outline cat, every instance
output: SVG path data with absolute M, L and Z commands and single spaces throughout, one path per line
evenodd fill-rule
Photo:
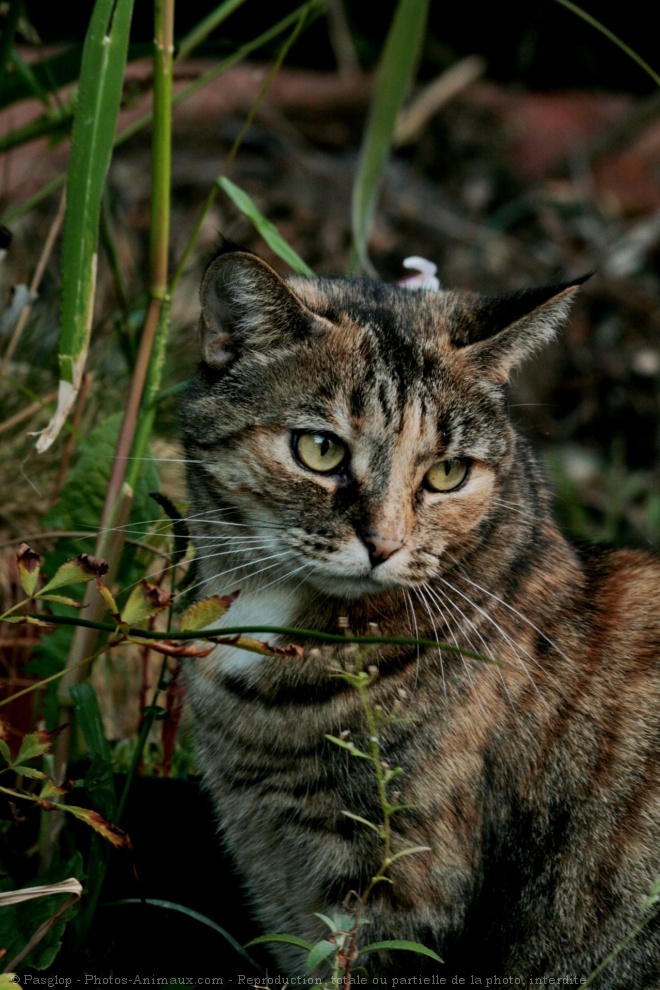
M 199 571 L 205 594 L 239 591 L 225 625 L 275 626 L 431 640 L 436 646 L 382 644 L 369 650 L 370 704 L 404 716 L 379 732 L 381 758 L 404 772 L 393 784 L 407 808 L 393 816 L 393 850 L 422 845 L 429 850 L 398 860 L 365 905 L 364 942 L 410 938 L 438 952 L 445 964 L 400 950 L 363 957 L 370 979 L 497 985 L 580 985 L 645 917 L 642 905 L 660 871 L 660 560 L 642 551 L 575 548 L 561 535 L 551 515 L 548 488 L 530 447 L 509 421 L 506 386 L 512 370 L 555 336 L 583 279 L 492 298 L 470 293 L 408 289 L 365 279 L 283 277 L 257 256 L 226 243 L 206 272 L 201 289 L 200 362 L 182 405 L 182 430 Z M 243 876 L 262 929 L 316 941 L 329 933 L 314 912 L 332 915 L 351 891 L 363 892 L 380 862 L 383 847 L 372 830 L 342 812 L 382 821 L 373 766 L 325 738 L 329 734 L 369 746 L 358 692 L 332 671 L 355 662 L 355 647 L 321 648 L 315 640 L 282 635 L 276 642 L 302 645 L 304 658 L 265 657 L 224 646 L 188 665 L 187 678 L 203 773 L 214 800 L 222 834 Z M 660 989 L 660 925 L 656 914 L 595 979 L 598 990 Z M 275 952 L 281 971 L 298 982 L 306 975 L 304 951 L 281 945 Z

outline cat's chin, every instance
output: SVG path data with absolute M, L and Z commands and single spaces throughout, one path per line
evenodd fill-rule
M 352 577 L 344 574 L 340 575 L 325 575 L 315 574 L 310 581 L 317 590 L 334 597 L 353 600 L 393 590 L 400 586 L 400 582 L 392 581 L 377 580 L 369 575 Z

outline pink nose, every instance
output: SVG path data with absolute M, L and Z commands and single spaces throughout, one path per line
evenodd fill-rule
M 363 538 L 369 554 L 370 561 L 373 568 L 385 561 L 403 546 L 404 541 L 401 539 L 391 539 L 385 538 L 373 533 L 366 533 Z

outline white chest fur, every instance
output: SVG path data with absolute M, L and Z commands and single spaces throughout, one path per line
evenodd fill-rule
M 244 590 L 232 605 L 219 624 L 220 628 L 227 627 L 250 627 L 291 626 L 295 616 L 299 613 L 302 602 L 298 589 L 294 586 L 283 585 L 261 590 Z M 213 655 L 214 659 L 220 659 L 223 671 L 235 674 L 244 674 L 256 670 L 263 659 L 262 655 L 227 646 L 221 646 Z M 282 642 L 278 634 L 264 631 L 252 631 L 245 634 L 274 644 Z

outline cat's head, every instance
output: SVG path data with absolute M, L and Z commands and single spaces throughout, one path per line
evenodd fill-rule
M 204 571 L 221 573 L 228 560 L 242 578 L 260 574 L 262 581 L 301 581 L 315 590 L 350 598 L 398 587 L 420 586 L 470 551 L 521 479 L 516 439 L 507 414 L 504 386 L 514 366 L 553 337 L 581 280 L 494 298 L 465 293 L 412 290 L 367 280 L 283 278 L 254 254 L 232 250 L 221 253 L 208 268 L 201 289 L 200 346 L 203 361 L 184 402 L 183 421 L 193 513 L 206 540 L 235 538 L 231 551 L 210 556 Z

